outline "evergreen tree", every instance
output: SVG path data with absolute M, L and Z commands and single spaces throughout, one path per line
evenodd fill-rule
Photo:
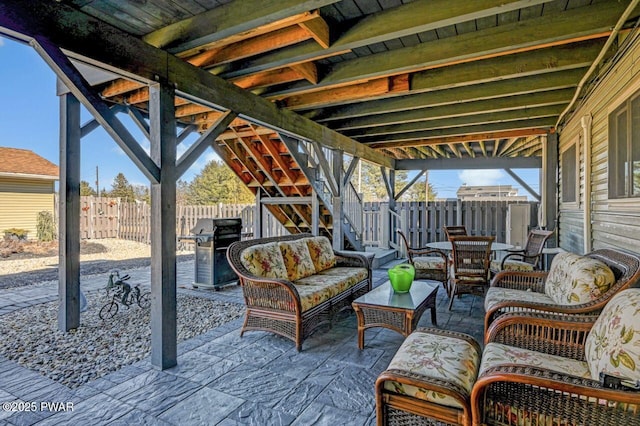
M 189 204 L 203 205 L 219 203 L 238 204 L 252 203 L 256 200 L 253 194 L 226 164 L 214 160 L 208 163 L 203 169 L 200 174 L 196 176 L 189 186 L 186 197 Z
M 363 200 L 367 202 L 384 201 L 388 201 L 388 195 L 379 166 L 368 162 L 362 162 L 361 173 L 360 190 L 363 195 Z M 413 184 L 411 188 L 403 194 L 400 201 L 425 201 L 426 195 L 425 180 L 422 179 Z M 397 170 L 395 173 L 395 189 L 397 193 L 404 188 L 409 181 L 408 176 L 408 172 L 404 170 Z M 358 191 L 359 172 L 357 169 L 351 177 L 351 182 Z M 433 201 L 437 195 L 430 183 L 429 186 L 429 200 Z
M 400 201 L 420 201 L 424 202 L 426 198 L 427 194 L 427 189 L 425 186 L 425 179 L 419 179 L 404 193 L 400 199 Z M 431 182 L 428 185 L 428 201 L 434 201 L 437 196 L 437 192 L 433 189 Z
M 184 205 L 189 203 L 187 199 L 189 187 L 189 182 L 179 179 L 176 184 L 176 204 L 180 204 Z
M 128 202 L 132 202 L 136 200 L 135 193 L 133 187 L 126 178 L 123 173 L 119 173 L 114 179 L 111 191 L 109 191 L 108 196 L 115 198 L 121 198 L 122 201 Z
M 140 184 L 138 185 L 134 185 L 132 186 L 135 197 L 136 200 L 144 202 L 148 204 L 150 203 L 150 189 L 148 185 L 144 185 Z
M 82 180 L 80 183 L 80 195 L 83 196 L 96 196 L 97 194 L 96 192 L 90 185 L 87 181 Z

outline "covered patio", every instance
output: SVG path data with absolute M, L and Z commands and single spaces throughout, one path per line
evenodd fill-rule
M 340 317 L 331 329 L 325 328 L 305 341 L 303 351 L 298 353 L 290 340 L 264 332 L 249 332 L 241 339 L 239 335 L 242 319 L 235 320 L 201 335 L 178 344 L 178 365 L 160 372 L 154 367 L 149 358 L 76 388 L 72 389 L 8 360 L 0 358 L 0 400 L 5 401 L 44 401 L 69 404 L 74 410 L 47 409 L 34 412 L 0 412 L 0 425 L 152 424 L 157 425 L 213 424 L 308 425 L 375 425 L 375 404 L 372 390 L 377 375 L 385 369 L 404 338 L 399 334 L 386 329 L 373 328 L 366 331 L 364 351 L 358 349 L 355 313 Z M 481 298 L 471 296 L 458 300 L 453 311 L 448 310 L 446 293 L 440 288 L 437 301 L 437 318 L 440 327 L 473 334 L 477 339 L 482 340 L 484 311 Z M 194 262 L 178 263 L 177 274 L 178 292 L 228 302 L 243 303 L 241 288 L 235 286 L 226 287 L 221 291 L 191 290 Z M 47 295 L 40 292 L 37 298 L 29 287 L 2 291 L 3 301 L 0 311 L 9 313 L 27 306 L 34 306 L 57 299 L 52 287 Z M 104 292 L 105 274 L 81 278 L 84 292 Z M 149 268 L 124 271 L 148 282 Z M 374 286 L 387 280 L 387 269 L 375 269 Z M 425 313 L 419 325 L 431 327 L 430 316 Z M 94 315 L 98 305 L 87 315 Z
M 32 45 L 57 75 L 60 100 L 60 194 L 59 329 L 67 333 L 80 325 L 79 220 L 80 149 L 82 137 L 101 125 L 151 182 L 152 263 L 150 270 L 152 351 L 150 360 L 75 397 L 92 402 L 108 421 L 129 423 L 127 415 L 178 422 L 191 408 L 186 405 L 198 392 L 205 405 L 211 396 L 230 409 L 226 416 L 203 423 L 324 423 L 353 414 L 355 424 L 373 424 L 373 382 L 402 340 L 388 331 L 374 331 L 363 352 L 356 351 L 354 316 L 347 317 L 327 334 L 315 335 L 298 355 L 276 337 L 258 334 L 239 339 L 235 323 L 179 346 L 176 339 L 176 294 L 180 276 L 176 266 L 176 180 L 210 147 L 255 194 L 258 209 L 272 213 L 290 232 L 330 236 L 334 249 L 362 249 L 362 201 L 349 181 L 360 160 L 379 164 L 389 199 L 388 241 L 395 245 L 394 203 L 408 188 L 396 188 L 395 173 L 399 170 L 418 171 L 413 183 L 426 171 L 440 169 L 504 169 L 542 204 L 538 226 L 556 231 L 549 244 L 580 254 L 607 247 L 634 250 L 639 242 L 637 163 L 636 95 L 640 87 L 636 59 L 640 49 L 638 0 L 538 0 L 426 1 L 290 0 L 267 3 L 258 0 L 125 2 L 104 0 L 70 2 L 3 1 L 0 5 L 0 34 Z M 300 390 L 264 400 L 274 391 L 256 386 L 251 399 L 217 390 L 235 382 L 219 382 L 213 371 L 238 358 L 236 385 L 253 376 L 290 377 L 267 362 L 281 357 L 291 372 L 302 358 L 305 370 L 283 386 Z M 481 341 L 482 309 L 478 304 L 438 322 L 442 328 L 471 332 Z M 117 116 L 126 112 L 151 143 L 147 153 Z M 541 168 L 539 194 L 512 170 L 521 168 Z M 128 396 L 146 408 L 107 417 Z M 199 137 L 179 158 L 177 147 L 194 131 Z M 211 370 L 203 368 L 197 357 L 218 357 Z M 81 104 L 94 116 L 92 121 L 80 123 Z M 362 406 L 349 407 L 349 392 L 361 396 Z M 255 238 L 263 236 L 259 213 L 254 224 Z M 265 353 L 259 367 L 246 357 Z M 14 365 L 4 360 L 0 367 L 11 376 Z M 377 284 L 384 280 L 384 270 L 376 270 Z M 335 394 L 328 383 L 340 383 Z M 262 418 L 272 412 L 280 418 Z

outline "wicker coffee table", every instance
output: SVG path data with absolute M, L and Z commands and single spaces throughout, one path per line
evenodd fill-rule
M 436 314 L 436 298 L 438 287 L 441 283 L 433 280 L 414 280 L 410 292 L 402 294 L 395 293 L 391 287 L 389 281 L 356 299 L 352 304 L 357 316 L 358 326 L 358 349 L 364 349 L 364 332 L 367 328 L 376 327 L 383 327 L 396 331 L 406 337 L 414 330 L 422 314 L 427 308 L 431 308 L 431 320 L 433 325 L 437 327 Z

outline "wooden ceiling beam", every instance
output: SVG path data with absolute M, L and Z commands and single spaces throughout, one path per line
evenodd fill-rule
M 17 0 L 5 0 L 0 3 L 0 29 L 25 42 L 35 42 L 35 37 L 60 47 L 69 57 L 121 75 L 150 82 L 160 80 L 175 85 L 179 97 L 200 100 L 205 103 L 238 113 L 239 117 L 273 128 L 277 131 L 303 139 L 321 141 L 325 147 L 342 150 L 347 153 L 389 168 L 394 168 L 394 160 L 362 145 L 355 141 L 290 111 L 281 109 L 272 103 L 221 79 L 133 36 L 62 2 L 52 2 L 45 0 L 33 0 L 27 3 Z M 286 5 L 290 0 L 283 0 L 268 5 Z
M 219 135 L 217 139 L 225 141 L 228 140 L 232 140 L 238 137 L 250 137 L 255 134 L 272 135 L 274 134 L 274 130 L 259 126 L 253 129 L 245 130 L 234 130 L 236 131 L 229 130 Z
M 209 113 L 211 121 L 217 120 L 222 114 L 221 112 L 215 111 L 210 107 L 192 103 L 189 104 L 183 105 L 176 107 L 176 117 L 181 118 L 192 115 L 196 115 L 205 113 Z
M 503 145 L 501 150 L 499 151 L 498 156 L 503 156 L 508 149 L 521 139 L 523 138 L 521 137 L 511 137 L 513 138 L 508 138 L 506 143 Z
M 470 62 L 586 40 L 607 37 L 611 32 L 611 27 L 624 11 L 625 5 L 621 3 L 598 3 L 594 5 L 576 8 L 550 15 L 494 27 L 406 47 L 357 58 L 334 64 L 328 72 L 316 86 L 294 88 L 295 94 L 326 88 L 342 86 L 348 83 L 355 84 L 377 78 Z
M 424 70 L 507 55 L 585 40 L 607 37 L 611 32 L 611 25 L 615 23 L 626 6 L 621 3 L 610 3 L 606 2 L 572 9 L 541 17 L 462 34 L 455 37 L 442 39 L 353 59 L 335 64 L 319 83 L 309 90 L 339 86 L 349 83 L 355 84 L 372 79 L 410 72 Z
M 415 109 L 456 103 L 490 99 L 557 89 L 575 87 L 586 72 L 586 68 L 579 68 L 567 70 L 473 85 L 451 88 L 416 94 L 413 94 L 413 86 L 409 95 L 381 100 L 364 102 L 337 108 L 318 117 L 319 122 L 327 123 L 331 127 L 338 127 L 330 122 L 332 121 L 363 117 L 367 117 L 377 114 L 386 114 L 396 112 L 404 112 Z
M 143 41 L 155 47 L 161 48 L 173 53 L 180 53 L 189 54 L 198 51 L 203 45 L 213 45 L 219 41 L 232 42 L 266 32 L 272 31 L 288 19 L 293 17 L 296 22 L 300 20 L 299 16 L 317 8 L 337 2 L 339 0 L 280 0 L 276 2 L 265 2 L 261 0 L 235 0 L 199 14 L 174 23 L 143 36 Z
M 138 89 L 146 86 L 145 84 L 135 81 L 124 79 L 117 79 L 107 84 L 108 85 L 102 90 L 101 95 L 102 97 L 107 98 L 127 93 Z
M 301 22 L 298 25 L 306 31 L 322 48 L 327 49 L 330 44 L 330 32 L 329 27 L 325 20 L 321 16 L 317 16 L 317 17 Z
M 372 143 L 367 146 L 376 149 L 400 146 L 401 147 L 410 147 L 429 146 L 441 144 L 455 143 L 476 142 L 480 140 L 489 140 L 499 138 L 506 138 L 535 135 L 545 135 L 551 131 L 547 128 L 524 128 L 526 129 L 505 130 L 485 132 L 483 133 L 459 135 L 449 136 L 431 137 L 428 139 L 419 139 L 408 141 L 380 142 Z
M 305 78 L 300 73 L 290 68 L 282 68 L 239 78 L 235 80 L 230 80 L 236 85 L 244 89 L 248 89 L 257 88 L 294 81 L 300 80 Z
M 471 170 L 488 169 L 499 169 L 510 168 L 514 169 L 527 168 L 536 168 L 538 169 L 542 167 L 542 160 L 540 157 L 518 158 L 496 158 L 490 157 L 486 158 L 478 157 L 476 158 L 443 158 L 425 159 L 419 160 L 415 159 L 397 160 L 398 164 L 396 170 L 454 170 L 467 169 Z
M 468 153 L 469 157 L 474 158 L 476 157 L 475 151 L 472 149 L 469 142 L 462 142 L 461 144 L 467 153 Z
M 462 156 L 462 155 L 457 145 L 458 144 L 451 143 L 446 145 L 448 146 L 448 148 L 453 152 L 455 157 L 461 158 Z
M 508 130 L 516 130 L 536 128 L 543 128 L 547 130 L 554 128 L 556 117 L 547 117 L 543 118 L 539 118 L 510 121 L 502 123 L 496 123 L 464 126 L 458 127 L 409 132 L 397 134 L 391 134 L 361 139 L 362 143 L 367 145 L 375 143 L 388 142 L 410 142 L 417 140 L 449 136 L 460 136 L 478 134 L 483 134 Z
M 501 139 L 495 139 L 494 142 L 492 152 L 492 156 L 495 157 L 497 156 L 497 153 L 500 147 L 501 141 Z
M 488 157 L 486 148 L 485 141 L 481 140 L 482 141 L 478 141 L 481 151 L 484 157 Z
M 409 92 L 409 77 L 407 74 L 392 77 L 372 80 L 367 82 L 343 87 L 338 87 L 326 90 L 298 95 L 285 98 L 278 101 L 279 105 L 287 108 L 293 110 L 339 104 L 346 102 L 360 102 L 380 95 L 389 93 L 400 94 Z
M 367 137 L 433 129 L 458 127 L 472 125 L 499 123 L 518 120 L 548 117 L 558 117 L 568 103 L 560 103 L 553 105 L 538 106 L 514 109 L 503 111 L 485 113 L 481 112 L 475 114 L 406 123 L 394 125 L 379 126 L 359 129 L 345 132 L 348 136 L 357 139 Z
M 227 45 L 207 50 L 185 59 L 190 63 L 199 67 L 205 68 L 246 58 L 307 40 L 312 37 L 306 30 L 297 25 L 293 25 L 281 29 Z
M 452 2 L 448 0 L 418 0 L 395 8 L 387 9 L 364 18 L 347 30 L 326 49 L 314 42 L 307 42 L 267 54 L 245 63 L 240 68 L 228 70 L 223 77 L 233 77 L 285 66 L 292 62 L 316 60 L 328 53 L 352 49 L 429 31 L 455 24 L 516 10 L 537 4 L 542 4 L 552 0 L 475 0 L 471 2 Z
M 318 80 L 318 70 L 316 65 L 312 62 L 307 62 L 305 63 L 295 64 L 291 66 L 291 69 L 296 72 L 302 77 L 309 82 L 313 84 L 317 84 Z
M 376 132 L 372 127 L 390 125 L 396 125 L 431 120 L 448 118 L 485 113 L 563 104 L 567 104 L 572 98 L 574 90 L 570 88 L 529 94 L 502 97 L 494 99 L 475 101 L 444 105 L 437 108 L 426 108 L 416 109 L 404 112 L 397 112 L 366 117 L 361 117 L 336 123 L 333 128 L 340 131 L 356 129 L 366 129 L 359 132 Z

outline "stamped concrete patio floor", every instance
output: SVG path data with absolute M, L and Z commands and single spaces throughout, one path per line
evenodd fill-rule
M 164 371 L 156 370 L 146 359 L 75 389 L 70 389 L 0 356 L 0 402 L 21 401 L 37 403 L 38 410 L 30 412 L 15 412 L 0 410 L 0 425 L 143 425 L 313 425 L 375 425 L 374 382 L 379 373 L 385 369 L 403 340 L 402 336 L 390 330 L 377 328 L 367 330 L 365 336 L 365 350 L 357 349 L 357 331 L 355 314 L 351 312 L 340 317 L 331 329 L 322 329 L 305 341 L 301 352 L 296 352 L 293 341 L 265 332 L 248 332 L 240 339 L 241 318 L 178 345 L 178 366 Z M 456 299 L 452 311 L 447 310 L 448 299 L 441 286 L 437 298 L 437 320 L 441 328 L 469 333 L 481 342 L 484 312 L 481 297 L 469 295 Z M 30 287 L 0 290 L 0 316 L 16 309 L 57 299 L 57 286 L 35 288 Z M 243 303 L 239 286 L 229 286 L 220 291 L 179 289 L 180 292 L 231 302 Z M 178 263 L 178 286 L 191 287 L 194 262 Z M 73 411 L 40 410 L 40 402 L 72 402 Z M 106 282 L 106 275 L 81 280 L 84 291 L 102 288 Z M 374 270 L 374 287 L 386 281 L 387 271 L 383 268 Z M 149 275 L 149 267 L 129 272 L 133 276 Z M 421 318 L 420 326 L 431 326 L 429 313 Z

